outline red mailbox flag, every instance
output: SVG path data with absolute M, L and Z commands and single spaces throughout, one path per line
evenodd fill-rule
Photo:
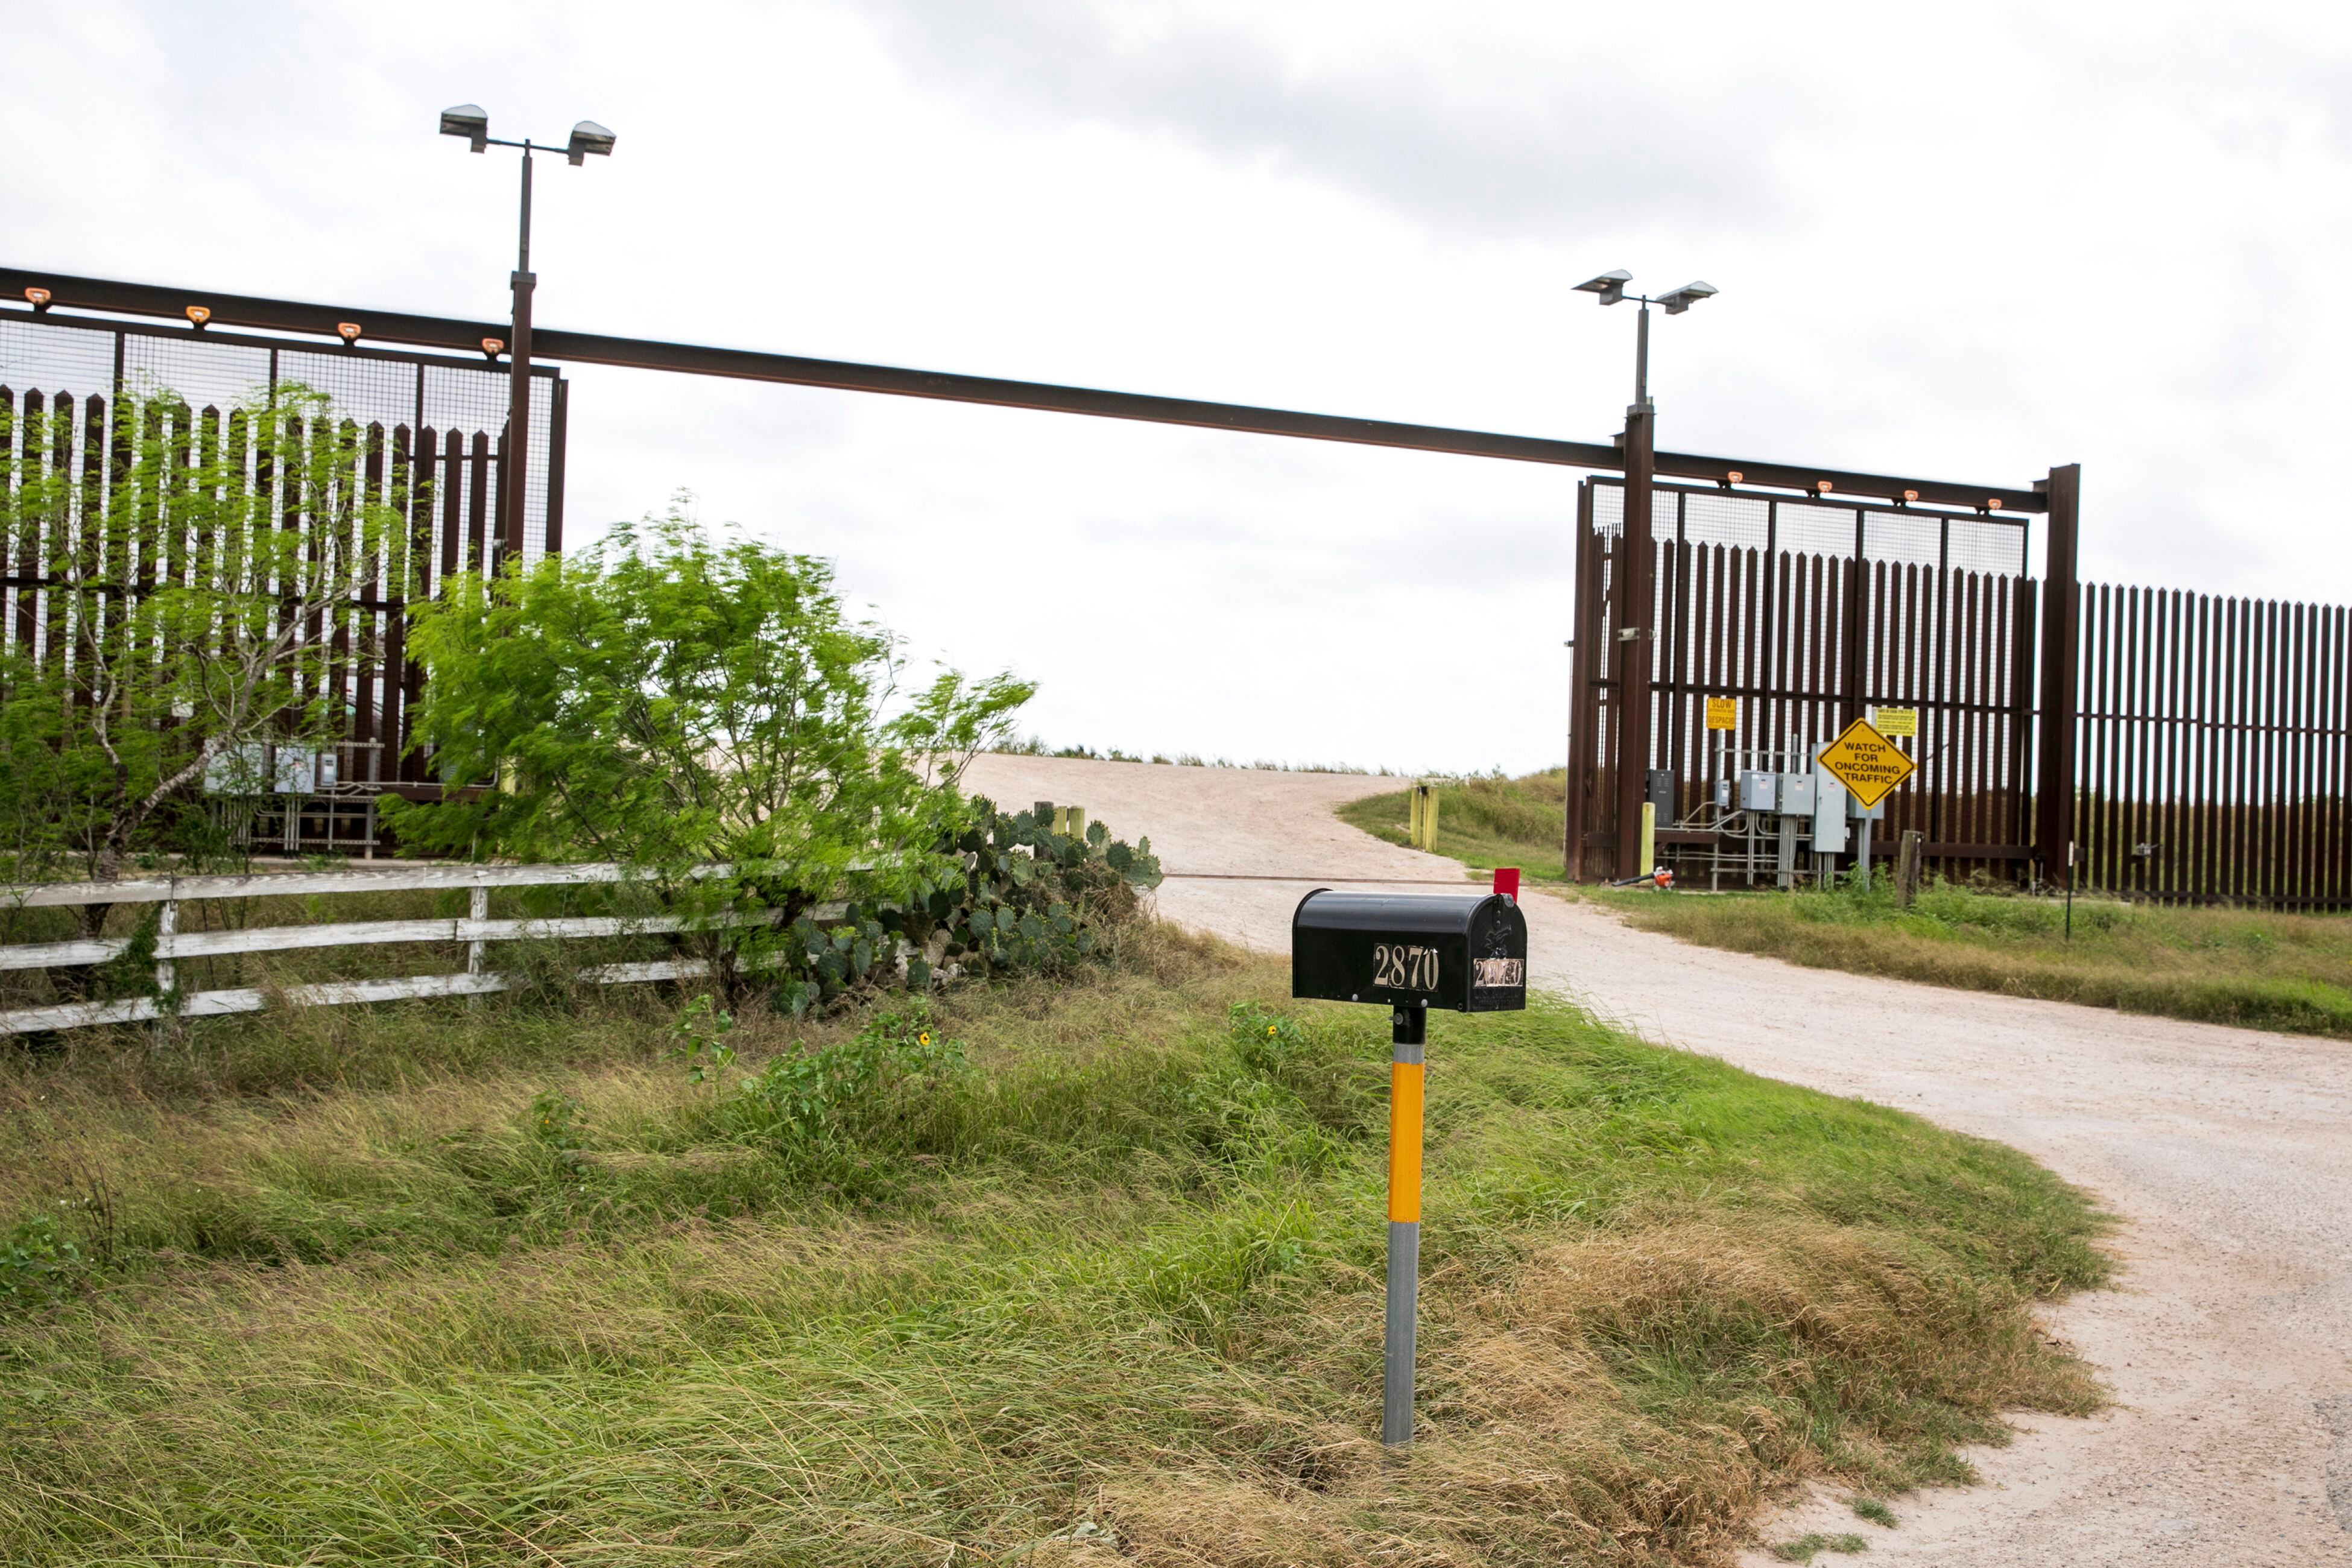
M 1493 892 L 1516 903 L 1519 893 L 1520 879 L 1520 869 L 1516 868 L 1499 868 L 1494 871 Z

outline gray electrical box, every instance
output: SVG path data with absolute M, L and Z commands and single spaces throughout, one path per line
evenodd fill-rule
M 1883 798 L 1876 805 L 1865 807 L 1849 793 L 1847 796 L 1848 815 L 1853 820 L 1869 820 L 1874 822 L 1884 820 L 1885 802 Z
M 1743 770 L 1739 776 L 1739 809 L 1743 811 L 1771 813 L 1778 809 L 1777 776 L 1771 773 L 1757 770 Z
M 1816 765 L 1812 779 L 1814 789 L 1814 808 L 1812 816 L 1812 850 L 1817 854 L 1837 854 L 1845 852 L 1848 839 L 1847 812 L 1851 797 L 1844 784 Z
M 1727 812 L 1731 810 L 1734 795 L 1733 781 L 1727 776 L 1714 781 L 1714 802 L 1717 811 Z
M 1645 800 L 1654 806 L 1657 826 L 1669 826 L 1677 816 L 1677 791 L 1675 775 L 1670 769 L 1649 769 L 1645 775 Z
M 1811 816 L 1815 805 L 1815 789 L 1812 775 L 1804 773 L 1788 773 L 1778 776 L 1779 812 L 1790 816 Z

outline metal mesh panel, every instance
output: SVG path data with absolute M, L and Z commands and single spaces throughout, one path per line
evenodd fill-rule
M 500 364 L 439 363 L 394 356 L 225 341 L 216 335 L 0 316 L 0 386 L 11 388 L 20 407 L 24 392 L 39 389 L 46 401 L 68 391 L 79 400 L 96 394 L 112 401 L 118 352 L 125 391 L 142 397 L 174 392 L 193 408 L 221 408 L 268 397 L 273 385 L 294 382 L 328 395 L 339 418 L 414 431 L 420 421 L 441 435 L 488 436 L 493 458 L 484 500 L 490 517 L 498 516 L 499 450 L 508 416 L 509 370 Z M 554 374 L 535 373 L 531 378 L 523 552 L 527 562 L 546 552 Z M 470 463 L 458 479 L 461 489 L 473 483 Z
M 2021 523 L 1992 522 L 1954 518 L 1948 524 L 1948 563 L 1953 569 L 2021 575 L 2027 570 L 2027 526 Z
M 1654 502 L 1654 534 L 1663 544 L 1678 537 L 1688 544 L 1719 544 L 1845 560 L 1856 553 L 1856 524 L 1859 520 L 1864 560 L 2022 576 L 2027 571 L 2028 521 L 1846 505 L 1830 501 L 1660 488 Z M 1622 533 L 1623 481 L 1612 478 L 1591 481 L 1593 532 L 1603 538 Z
M 436 430 L 486 431 L 491 436 L 494 452 L 506 424 L 509 397 L 509 373 L 487 366 L 482 371 L 435 364 L 423 366 L 424 425 Z M 526 510 L 524 559 L 533 562 L 545 552 L 548 466 L 551 447 L 551 390 L 549 378 L 534 375 L 530 389 L 528 470 L 525 480 Z M 495 493 L 498 475 L 494 468 L 492 513 L 496 512 Z
M 150 397 L 174 393 L 193 409 L 214 407 L 226 411 L 236 405 L 267 400 L 271 384 L 270 350 L 257 347 L 198 340 L 194 335 L 168 337 L 127 333 L 123 337 L 124 388 L 134 396 Z
M 1777 501 L 1777 544 L 1780 551 L 1847 560 L 1854 555 L 1856 544 L 1856 510 L 1801 501 Z
M 1592 528 L 1596 536 L 1615 537 L 1622 534 L 1623 526 L 1623 497 L 1622 488 L 1616 485 L 1595 483 L 1592 492 Z
M 1759 499 L 1741 496 L 1687 493 L 1683 496 L 1683 539 L 1687 542 L 1764 549 L 1770 543 L 1769 502 Z
M 337 416 L 364 426 L 377 422 L 387 428 L 413 425 L 417 416 L 419 365 L 291 349 L 277 353 L 278 384 L 299 384 L 331 397 Z
M 111 393 L 114 345 L 110 335 L 71 330 L 18 317 L 0 319 L 0 385 L 11 388 L 20 397 L 27 390 L 39 390 L 49 396 L 65 390 L 79 395 Z
M 1940 565 L 1942 553 L 1942 521 L 1941 518 L 1876 512 L 1864 514 L 1864 556 L 1867 561 L 1932 566 Z

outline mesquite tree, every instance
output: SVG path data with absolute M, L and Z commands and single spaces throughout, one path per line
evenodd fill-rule
M 89 432 L 75 466 L 71 410 L 0 418 L 0 527 L 16 588 L 10 625 L 0 628 L 0 848 L 16 875 L 46 876 L 72 867 L 99 880 L 117 878 L 134 851 L 159 847 L 157 825 L 206 780 L 245 770 L 263 743 L 317 744 L 342 731 L 355 699 L 342 672 L 366 655 L 373 616 L 358 613 L 369 598 L 399 596 L 400 510 L 372 491 L 369 443 L 382 436 L 334 418 L 326 396 L 284 384 L 232 410 L 194 412 L 172 394 L 118 398 L 104 432 Z
M 1004 674 L 974 681 L 951 672 L 901 695 L 898 642 L 885 629 L 851 618 L 823 561 L 708 532 L 682 509 L 616 530 L 595 547 L 488 579 L 460 574 L 412 616 L 409 647 L 426 673 L 412 733 L 446 784 L 484 786 L 433 804 L 385 805 L 405 849 L 457 855 L 622 861 L 719 900 L 792 905 L 847 894 L 918 898 L 964 868 L 946 843 L 964 824 L 954 780 L 974 752 L 1003 740 L 1034 687 Z M 731 879 L 686 874 L 721 861 L 739 868 Z

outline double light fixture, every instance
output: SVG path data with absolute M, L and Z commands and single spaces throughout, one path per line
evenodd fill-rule
M 1719 290 L 1706 282 L 1696 280 L 1664 295 L 1655 297 L 1632 296 L 1644 303 L 1658 303 L 1669 314 L 1681 314 L 1700 300 L 1716 295 Z M 1617 304 L 1628 297 L 1624 287 L 1631 281 L 1631 273 L 1618 268 L 1575 286 L 1577 290 L 1594 293 L 1603 306 Z
M 489 137 L 488 114 L 480 106 L 468 103 L 444 110 L 440 117 L 439 133 L 467 139 L 472 153 L 485 153 L 488 145 L 530 146 L 535 144 L 503 141 Z M 575 123 L 564 150 L 570 164 L 582 165 L 588 155 L 609 156 L 616 140 L 614 132 L 590 120 Z

